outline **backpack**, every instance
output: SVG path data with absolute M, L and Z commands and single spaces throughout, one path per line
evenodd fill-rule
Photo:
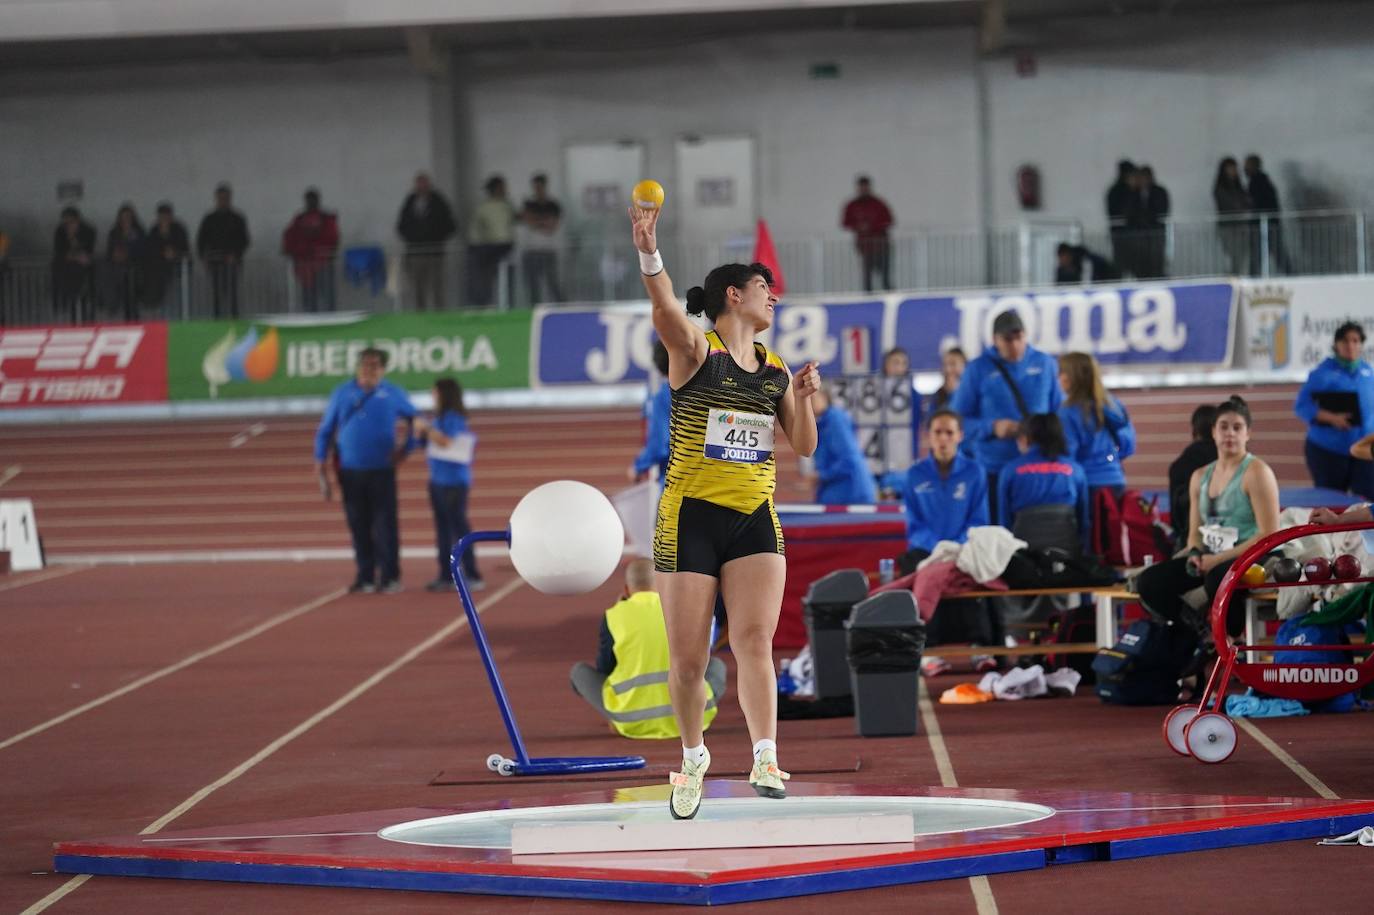
M 1113 648 L 1100 650 L 1093 661 L 1092 668 L 1097 677 L 1096 690 L 1103 703 L 1130 705 L 1153 705 L 1177 703 L 1178 681 L 1197 648 L 1198 637 L 1185 626 L 1164 624 L 1153 620 L 1138 620 L 1127 628 Z
M 1341 645 L 1350 643 L 1347 627 L 1337 624 L 1303 624 L 1304 617 L 1294 617 L 1283 622 L 1275 637 L 1275 646 L 1292 645 Z M 1348 664 L 1354 661 L 1353 653 L 1340 651 L 1288 651 L 1276 650 L 1272 661 L 1277 664 Z M 1348 712 L 1354 708 L 1357 689 L 1350 692 L 1324 701 L 1310 701 L 1302 703 L 1309 709 L 1318 712 Z
M 1139 490 L 1125 490 L 1118 501 L 1108 487 L 1096 489 L 1093 505 L 1092 547 L 1094 553 L 1102 558 L 1105 563 L 1116 566 L 1143 566 L 1146 555 L 1160 561 L 1172 555 L 1172 535 L 1162 521 L 1157 507 L 1158 495 L 1147 499 Z

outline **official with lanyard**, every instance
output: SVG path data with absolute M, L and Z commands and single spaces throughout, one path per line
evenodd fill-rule
M 415 410 L 404 390 L 384 379 L 388 355 L 380 349 L 368 348 L 360 352 L 355 377 L 337 387 L 331 396 L 316 435 L 314 455 L 316 471 L 325 500 L 332 498 L 325 463 L 332 449 L 337 465 L 337 474 L 354 550 L 357 572 L 349 592 L 401 592 L 396 467 L 408 452 Z M 405 424 L 404 434 L 398 434 L 401 422 Z
M 993 345 L 968 364 L 949 406 L 962 417 L 965 440 L 971 444 L 975 457 L 988 473 L 989 517 L 998 518 L 996 499 L 999 473 L 1004 465 L 1019 457 L 1017 438 L 1023 420 L 1035 414 L 1057 413 L 1064 400 L 1058 382 L 1058 368 L 1056 359 L 1028 345 L 1023 322 L 1017 312 L 1009 310 L 998 315 L 993 322 Z

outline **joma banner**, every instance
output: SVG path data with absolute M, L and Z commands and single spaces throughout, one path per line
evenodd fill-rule
M 779 303 L 772 328 L 759 337 L 794 367 L 815 360 L 827 375 L 876 373 L 883 352 L 896 345 L 909 351 L 913 371 L 938 371 L 941 351 L 956 344 L 973 356 L 991 341 L 991 322 L 1004 310 L 1020 313 L 1032 344 L 1049 353 L 1087 351 L 1108 367 L 1230 367 L 1236 320 L 1236 287 L 1230 282 L 1145 284 L 1025 291 L 873 296 L 855 298 L 795 297 Z M 531 385 L 604 384 L 644 381 L 650 370 L 654 333 L 647 302 L 630 305 L 544 308 L 536 310 L 532 328 Z

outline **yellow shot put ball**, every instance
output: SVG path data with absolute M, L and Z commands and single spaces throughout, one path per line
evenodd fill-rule
M 632 198 L 636 206 L 646 209 L 657 209 L 661 207 L 664 201 L 664 188 L 657 182 L 649 178 L 638 183 L 632 191 Z

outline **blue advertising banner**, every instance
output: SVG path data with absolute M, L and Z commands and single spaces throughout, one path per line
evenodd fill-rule
M 1019 312 L 1032 344 L 1046 353 L 1089 352 L 1107 367 L 1230 367 L 1236 327 L 1236 286 L 1227 282 L 1060 288 L 1042 291 L 991 291 L 850 298 L 800 297 L 779 303 L 772 328 L 759 337 L 792 367 L 816 360 L 825 376 L 877 373 L 883 351 L 899 345 L 909 352 L 913 372 L 939 371 L 941 351 L 957 345 L 974 357 L 990 342 L 992 321 L 1004 310 Z M 609 306 L 537 308 L 531 331 L 531 386 L 645 382 L 651 370 L 654 333 L 647 302 Z

